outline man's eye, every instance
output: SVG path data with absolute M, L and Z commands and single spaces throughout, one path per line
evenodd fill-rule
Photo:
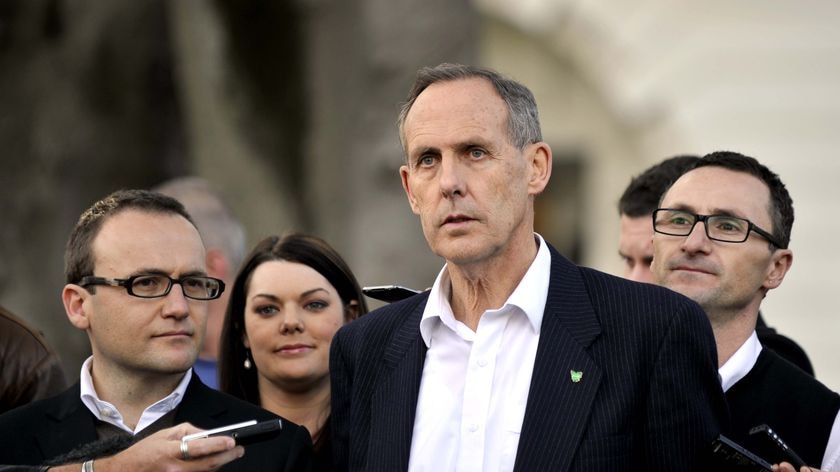
M 148 277 L 144 277 L 136 278 L 133 283 L 133 286 L 137 287 L 148 288 L 152 288 L 157 286 L 161 283 L 158 277 L 150 276 Z
M 717 220 L 716 229 L 727 232 L 740 232 L 743 226 L 740 221 L 729 219 Z
M 189 288 L 204 288 L 205 284 L 203 280 L 195 278 L 185 278 L 187 279 L 182 279 L 181 284 Z
M 688 225 L 690 224 L 690 220 L 688 218 L 677 216 L 671 218 L 670 223 L 673 225 Z
M 431 166 L 435 163 L 435 159 L 433 156 L 427 155 L 426 156 L 422 156 L 418 161 L 419 166 L 423 167 L 427 167 Z
M 486 152 L 484 150 L 477 148 L 475 148 L 470 150 L 469 154 L 471 158 L 475 159 L 479 159 L 485 156 Z

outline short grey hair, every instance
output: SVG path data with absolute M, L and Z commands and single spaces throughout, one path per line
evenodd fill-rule
M 419 70 L 414 83 L 405 102 L 401 108 L 397 122 L 400 140 L 404 150 L 407 154 L 404 125 L 407 115 L 419 95 L 427 88 L 435 83 L 476 78 L 486 79 L 494 88 L 505 103 L 508 111 L 508 135 L 510 143 L 519 149 L 523 149 L 528 145 L 542 141 L 538 110 L 533 94 L 527 87 L 490 69 L 481 67 L 457 64 L 444 63 L 434 67 L 425 67 Z
M 245 232 L 241 223 L 233 214 L 220 193 L 205 179 L 193 176 L 187 176 L 173 179 L 158 185 L 153 190 L 173 198 L 182 203 L 191 216 L 198 230 L 207 249 L 216 248 L 221 250 L 227 257 L 231 265 L 232 273 L 235 273 L 245 256 L 246 249 Z

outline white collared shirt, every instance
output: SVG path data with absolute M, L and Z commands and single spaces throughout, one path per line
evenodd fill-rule
M 512 471 L 528 396 L 550 278 L 550 254 L 542 237 L 535 233 L 539 247 L 536 257 L 520 282 L 501 308 L 483 312 L 475 332 L 455 318 L 449 302 L 450 279 L 445 265 L 431 290 L 420 324 L 421 335 L 428 348 L 418 398 L 409 463 L 409 472 L 467 471 Z
M 81 401 L 99 421 L 106 422 L 132 434 L 138 433 L 178 406 L 183 398 L 192 375 L 192 369 L 188 370 L 173 392 L 148 407 L 143 411 L 135 429 L 132 429 L 124 423 L 123 417 L 114 405 L 99 398 L 94 388 L 90 370 L 93 359 L 91 355 L 83 364 L 80 377 Z
M 755 331 L 751 335 L 727 361 L 719 369 L 719 374 L 723 391 L 727 391 L 750 372 L 756 363 L 762 348 Z M 820 469 L 827 472 L 840 472 L 840 435 L 840 412 L 838 412 L 833 424 Z M 789 386 L 780 386 L 780 388 L 789 388 Z

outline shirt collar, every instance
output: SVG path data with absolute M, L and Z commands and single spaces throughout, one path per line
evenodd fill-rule
M 551 257 L 546 243 L 541 235 L 534 233 L 535 240 L 538 244 L 538 252 L 522 279 L 500 309 L 501 310 L 509 306 L 516 306 L 525 313 L 535 333 L 539 334 L 546 303 L 551 269 Z M 449 300 L 451 288 L 447 265 L 443 266 L 431 289 L 420 323 L 421 336 L 427 347 L 431 346 L 432 334 L 434 329 L 439 323 L 443 323 L 451 329 L 462 335 L 466 339 L 472 339 L 474 332 L 454 318 Z
M 82 403 L 86 406 L 97 419 L 114 425 L 122 429 L 135 434 L 148 425 L 144 421 L 139 422 L 135 431 L 133 431 L 125 425 L 121 414 L 114 405 L 106 401 L 101 400 L 94 388 L 91 373 L 91 368 L 94 356 L 90 356 L 83 364 L 80 375 L 80 395 Z M 170 394 L 146 408 L 143 415 L 145 418 L 147 411 L 154 417 L 158 418 L 175 409 L 181 402 L 192 376 L 192 369 L 189 369 L 174 390 Z
M 725 392 L 748 374 L 755 364 L 761 351 L 762 347 L 754 330 L 751 335 L 725 363 L 718 370 L 723 391 Z

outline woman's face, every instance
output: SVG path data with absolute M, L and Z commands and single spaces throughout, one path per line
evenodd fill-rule
M 284 390 L 297 392 L 309 390 L 329 380 L 328 364 L 330 343 L 336 332 L 345 322 L 344 307 L 336 290 L 319 272 L 304 264 L 285 261 L 269 261 L 258 266 L 253 273 L 247 290 L 244 319 L 245 325 L 244 343 L 251 351 L 261 384 L 267 381 Z

